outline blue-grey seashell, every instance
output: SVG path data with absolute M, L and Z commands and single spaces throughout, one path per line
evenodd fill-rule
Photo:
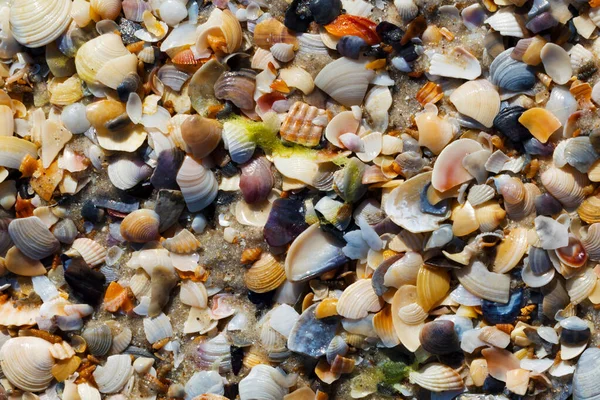
M 294 352 L 306 355 L 315 358 L 325 355 L 328 347 L 335 335 L 338 327 L 339 322 L 337 318 L 331 318 L 317 319 L 315 316 L 315 310 L 318 304 L 315 304 L 305 310 L 301 315 L 292 329 L 288 338 L 288 349 Z
M 535 85 L 536 79 L 534 69 L 526 64 L 512 58 L 511 54 L 514 48 L 510 48 L 499 54 L 494 60 L 490 66 L 489 73 L 491 82 L 502 89 L 513 92 L 520 92 L 529 90 Z

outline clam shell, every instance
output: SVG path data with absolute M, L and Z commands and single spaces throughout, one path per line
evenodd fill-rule
M 341 104 L 348 107 L 361 104 L 366 93 L 369 82 L 373 79 L 375 75 L 374 71 L 366 68 L 366 62 L 362 61 L 357 61 L 342 57 L 328 64 L 319 72 L 314 81 L 315 85 Z
M 450 97 L 450 101 L 452 102 L 459 112 L 472 118 L 489 128 L 493 125 L 493 122 L 500 109 L 500 98 L 495 88 L 487 80 L 478 80 L 465 83 L 455 90 Z
M 278 43 L 292 44 L 295 51 L 298 47 L 298 40 L 281 22 L 274 18 L 268 18 L 255 25 L 254 32 L 254 42 L 258 47 L 269 50 L 274 45 Z
M 555 116 L 559 120 L 562 125 L 566 125 L 568 119 L 578 108 L 578 102 L 568 89 L 563 86 L 556 86 L 551 90 L 550 98 L 544 107 Z
M 315 358 L 325 355 L 329 345 L 335 336 L 338 325 L 338 320 L 329 318 L 325 319 L 317 319 L 315 316 L 315 310 L 318 305 L 314 304 L 303 311 L 299 318 L 292 329 L 288 338 L 287 346 L 289 350 Z
M 49 385 L 53 378 L 51 370 L 55 362 L 50 353 L 51 343 L 36 337 L 14 337 L 5 342 L 0 350 L 0 363 L 3 373 L 11 384 L 25 391 L 34 392 L 38 392 L 46 389 Z
M 430 64 L 429 73 L 435 75 L 453 78 L 472 80 L 478 78 L 481 74 L 481 66 L 478 59 L 463 47 L 458 46 L 453 48 L 448 55 L 436 53 L 430 58 Z
M 144 243 L 155 240 L 159 237 L 159 216 L 155 211 L 146 209 L 140 209 L 128 214 L 121 223 L 120 228 L 121 236 L 127 241 L 138 243 Z
M 11 3 L 10 16 L 10 24 L 13 36 L 20 43 L 28 47 L 34 48 L 41 47 L 50 43 L 57 39 L 67 28 L 71 21 L 70 11 L 72 2 L 68 0 L 17 0 Z
M 231 347 L 224 334 L 222 333 L 209 340 L 203 342 L 197 347 L 198 357 L 198 367 L 205 369 L 215 366 L 218 367 L 219 372 L 223 373 L 231 370 Z
M 569 56 L 566 50 L 554 43 L 547 43 L 542 49 L 540 55 L 543 64 L 547 74 L 552 78 L 555 83 L 562 85 L 568 82 L 572 75 L 572 69 Z
M 193 212 L 199 211 L 207 207 L 216 198 L 218 190 L 218 184 L 214 176 L 213 172 L 205 168 L 191 157 L 186 156 L 181 166 L 177 175 L 177 182 L 183 195 L 189 210 Z
M 224 145 L 229 151 L 232 161 L 241 164 L 249 161 L 254 153 L 256 146 L 256 144 L 247 129 L 242 124 L 230 122 L 224 122 L 222 134 Z
M 254 71 L 247 69 L 242 69 L 238 71 L 228 71 L 223 73 L 217 80 L 214 85 L 214 91 L 216 99 L 229 100 L 239 108 L 243 110 L 249 110 L 254 108 L 255 103 L 253 98 L 256 85 L 256 74 Z
M 440 268 L 430 267 L 422 265 L 419 270 L 416 283 L 417 291 L 417 302 L 426 313 L 431 309 L 447 295 L 450 287 L 450 276 L 448 272 Z
M 465 138 L 457 140 L 444 148 L 436 160 L 431 178 L 432 187 L 441 192 L 444 192 L 454 187 L 473 179 L 473 176 L 463 167 L 463 161 L 467 155 L 474 153 L 478 151 L 482 150 L 482 146 L 475 140 Z
M 293 104 L 282 123 L 280 130 L 280 135 L 282 139 L 289 142 L 296 143 L 309 147 L 317 146 L 321 141 L 323 130 L 325 125 L 329 126 L 326 111 L 299 101 Z M 316 123 L 319 118 L 324 119 L 324 123 L 320 124 Z
M 419 131 L 419 145 L 426 147 L 431 150 L 434 154 L 439 154 L 443 149 L 453 138 L 455 129 L 448 119 L 442 118 L 438 115 L 438 110 L 436 106 L 432 104 L 426 104 L 423 111 L 416 114 L 415 117 L 415 122 Z
M 260 259 L 255 262 L 250 269 L 247 270 L 243 277 L 247 288 L 257 293 L 266 293 L 279 287 L 286 280 L 285 269 L 270 253 L 262 253 Z
M 189 305 L 193 307 L 200 308 L 206 308 L 208 299 L 208 295 L 206 289 L 202 283 L 198 282 L 194 282 L 189 280 L 186 280 L 181 283 L 180 299 L 183 304 Z
M 396 346 L 401 343 L 396 334 L 393 323 L 392 313 L 391 306 L 387 305 L 379 312 L 373 317 L 373 328 L 382 342 L 385 347 L 391 348 Z
M 590 142 L 590 138 L 586 136 L 578 136 L 580 137 L 570 138 L 559 143 L 554 152 L 553 159 L 555 166 L 561 168 L 568 164 L 572 166 L 582 173 L 587 173 L 594 162 L 598 159 L 598 155 Z
M 25 255 L 16 247 L 12 247 L 7 251 L 4 265 L 5 269 L 17 275 L 24 276 L 37 276 L 46 274 L 46 270 L 41 262 L 35 259 L 30 258 Z
M 596 285 L 597 277 L 590 267 L 578 275 L 566 281 L 566 289 L 572 304 L 578 304 L 587 299 L 594 289 L 595 285 Z
M 102 366 L 97 367 L 92 374 L 100 392 L 103 393 L 115 393 L 121 390 L 129 380 L 133 373 L 133 369 L 131 356 L 127 354 L 123 354 L 119 355 L 112 355 L 108 357 L 106 363 Z
M 93 10 L 103 19 L 113 20 L 117 18 L 121 11 L 121 0 L 90 0 L 90 5 Z
M 347 261 L 346 257 L 342 252 L 342 247 L 333 236 L 320 229 L 319 224 L 313 224 L 296 238 L 290 247 L 285 260 L 285 271 L 288 280 L 293 282 L 304 281 L 338 267 Z
M 0 166 L 8 168 L 19 169 L 23 160 L 28 156 L 32 157 L 33 159 L 37 159 L 37 149 L 34 143 L 28 141 L 17 137 L 0 135 Z
M 412 305 L 416 305 L 417 295 L 417 290 L 415 286 L 411 285 L 403 285 L 395 293 L 391 303 L 392 319 L 393 324 L 396 334 L 400 341 L 409 351 L 414 352 L 419 348 L 420 344 L 419 334 L 427 315 L 420 306 L 417 308 Z M 409 318 L 408 315 L 419 318 Z M 419 308 L 421 309 L 417 312 L 413 312 Z M 409 312 L 405 311 L 409 308 Z
M 580 218 L 584 221 L 590 224 L 600 222 L 599 214 L 600 204 L 600 198 L 597 194 L 589 197 L 581 204 L 577 210 Z
M 579 359 L 573 378 L 573 400 L 585 400 L 597 398 L 600 396 L 600 382 L 597 377 L 598 372 L 598 368 L 600 368 L 600 349 L 592 347 L 585 350 Z
M 342 111 L 333 117 L 326 126 L 325 131 L 325 136 L 328 141 L 337 147 L 344 148 L 345 146 L 339 139 L 341 135 L 349 133 L 356 133 L 359 127 L 360 123 L 352 111 Z
M 287 386 L 282 386 L 285 382 L 285 378 L 280 371 L 268 365 L 260 364 L 253 367 L 248 375 L 240 381 L 239 386 L 240 399 L 253 399 L 257 398 L 272 399 L 282 399 L 287 395 L 289 390 Z
M 122 57 L 131 55 L 122 42 L 120 36 L 113 33 L 107 33 L 85 42 L 78 50 L 75 60 L 76 69 L 79 77 L 88 83 L 97 85 L 102 84 L 97 78 L 97 76 L 105 65 L 114 65 L 115 61 Z M 136 70 L 137 57 L 133 54 L 133 58 L 123 59 L 128 60 L 126 64 L 116 63 L 122 68 L 120 76 L 124 76 L 131 72 L 135 74 Z M 110 77 L 110 74 L 107 72 L 102 74 L 103 77 Z
M 91 354 L 98 356 L 102 356 L 107 354 L 111 347 L 113 338 L 112 333 L 110 329 L 107 325 L 98 325 L 93 327 L 89 327 L 84 330 L 81 335 L 85 340 L 87 344 L 87 348 Z
M 337 305 L 337 310 L 338 314 L 344 317 L 352 319 L 358 319 L 366 317 L 369 312 L 377 312 L 381 309 L 382 305 L 381 301 L 374 291 L 371 283 L 371 279 L 361 279 L 346 288 L 339 299 Z
M 264 70 L 268 68 L 271 63 L 275 69 L 279 69 L 280 65 L 271 52 L 262 48 L 258 47 L 255 52 L 252 58 L 251 64 L 251 68 L 260 70 Z M 281 45 L 287 46 L 287 44 L 283 44 Z M 293 45 L 292 47 L 292 53 L 293 51 Z
M 162 313 L 158 316 L 153 318 L 144 318 L 143 322 L 144 330 L 147 339 L 149 343 L 154 343 L 162 339 L 168 338 L 173 336 L 173 331 L 169 317 Z
M 130 124 L 112 126 L 110 122 L 120 121 L 126 112 L 125 106 L 121 103 L 114 100 L 101 100 L 90 104 L 86 108 L 86 117 L 90 124 L 95 128 L 99 145 L 106 150 L 115 150 L 119 151 L 132 152 L 138 149 L 146 139 L 147 134 L 143 128 L 139 126 Z
M 130 189 L 151 176 L 152 172 L 152 168 L 139 159 L 134 156 L 124 157 L 114 158 L 110 161 L 107 169 L 109 178 L 112 184 L 119 189 L 124 190 Z
M 136 73 L 138 58 L 135 54 L 126 54 L 116 58 L 108 60 L 101 65 L 103 66 L 99 69 L 94 77 L 95 81 L 115 90 L 121 88 L 121 85 L 126 83 L 128 79 L 136 79 L 137 77 Z M 88 60 L 82 59 L 80 63 L 84 64 Z M 83 57 L 90 57 L 88 55 Z
M 312 77 L 307 71 L 302 68 L 293 66 L 279 70 L 279 79 L 283 80 L 287 85 L 289 87 L 295 88 L 299 90 L 306 95 L 310 94 L 314 89 L 314 82 Z
M 32 216 L 32 217 L 13 219 L 8 226 L 8 232 L 15 246 L 26 256 L 35 260 L 39 260 L 48 256 L 56 252 L 60 247 L 60 243 L 38 217 Z
M 514 48 L 509 48 L 498 55 L 491 64 L 489 69 L 490 77 L 490 82 L 502 89 L 512 92 L 519 92 L 528 90 L 532 88 L 536 82 L 536 78 L 532 67 L 511 57 Z
M 180 254 L 184 254 L 193 252 L 197 250 L 201 247 L 201 243 L 198 240 L 190 231 L 186 229 L 181 229 L 174 237 L 167 239 L 162 242 L 163 247 L 172 252 Z
M 196 159 L 202 159 L 211 153 L 218 145 L 221 139 L 222 126 L 216 120 L 208 119 L 195 115 L 185 119 L 181 126 L 181 138 L 186 147 L 182 150 L 188 149 Z
M 586 232 L 582 235 L 581 240 L 583 246 L 590 259 L 594 261 L 600 261 L 600 224 L 596 223 L 592 223 L 588 228 Z
M 127 327 L 123 327 L 121 331 L 117 334 L 113 334 L 113 339 L 111 347 L 109 354 L 118 354 L 122 352 L 130 345 L 132 338 L 132 331 Z
M 541 174 L 541 179 L 542 183 L 548 192 L 558 200 L 568 211 L 578 207 L 582 203 L 585 198 L 584 188 L 588 183 L 587 176 L 571 168 L 561 168 L 551 167 Z
M 242 166 L 241 170 L 242 170 L 239 187 L 246 202 L 252 204 L 263 202 L 267 200 L 272 190 L 274 183 L 273 174 L 271 170 L 271 163 L 264 157 L 257 157 Z
M 270 49 L 271 52 L 274 58 L 282 62 L 290 62 L 295 56 L 294 48 L 294 44 L 288 43 L 275 43 Z
M 80 238 L 73 241 L 72 248 L 76 250 L 82 256 L 86 263 L 93 267 L 97 266 L 104 263 L 107 252 L 106 248 L 97 242 L 91 239 L 85 238 Z
M 521 15 L 516 14 L 513 7 L 503 7 L 483 22 L 487 24 L 494 30 L 499 32 L 502 36 L 506 36 L 522 38 L 526 36 L 524 22 Z
M 423 349 L 434 355 L 442 355 L 460 351 L 459 340 L 454 328 L 454 323 L 449 320 L 444 320 L 438 319 L 425 324 L 421 330 L 420 335 L 420 341 Z M 507 335 L 509 340 L 510 342 L 510 337 Z
M 496 256 L 492 267 L 493 272 L 502 274 L 510 271 L 518 264 L 529 247 L 528 238 L 528 231 L 524 228 L 516 228 L 511 230 L 501 243 L 496 248 Z
M 456 271 L 457 280 L 470 292 L 481 298 L 491 301 L 502 303 L 506 303 L 509 299 L 510 281 L 510 277 L 506 275 L 490 272 L 484 264 L 478 261 L 474 261 L 471 265 Z
M 431 363 L 417 371 L 410 372 L 409 377 L 410 382 L 416 384 L 425 389 L 435 392 L 439 392 L 457 390 L 463 389 L 464 385 L 462 377 L 453 369 L 443 364 L 437 363 Z

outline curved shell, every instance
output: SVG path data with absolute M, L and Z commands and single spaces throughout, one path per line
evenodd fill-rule
M 212 171 L 204 167 L 192 158 L 188 156 L 186 156 L 178 172 L 176 179 L 187 205 L 188 209 L 192 212 L 197 212 L 207 207 L 216 198 L 218 191 L 218 184 Z
M 87 348 L 91 354 L 98 356 L 102 356 L 108 353 L 111 347 L 113 338 L 112 333 L 108 325 L 101 324 L 103 325 L 97 325 L 93 327 L 89 327 L 84 330 L 81 335 L 85 340 L 87 344 Z
M 189 148 L 193 156 L 198 159 L 204 158 L 212 152 L 218 145 L 221 139 L 222 128 L 220 123 L 216 120 L 204 118 L 198 115 L 194 115 L 186 119 L 181 125 L 181 137 L 186 146 Z
M 382 302 L 376 294 L 371 283 L 371 279 L 361 279 L 346 288 L 338 300 L 337 307 L 338 314 L 344 317 L 352 319 L 358 319 L 366 317 L 369 312 L 378 312 L 382 306 Z
M 466 82 L 455 90 L 450 97 L 450 100 L 459 112 L 474 119 L 486 127 L 491 127 L 496 116 L 500 110 L 500 97 L 495 87 L 486 80 L 477 80 Z
M 47 272 L 41 261 L 32 259 L 23 254 L 17 247 L 13 247 L 8 250 L 3 264 L 6 269 L 7 270 L 17 275 L 26 276 L 36 276 L 43 275 Z
M 506 275 L 490 272 L 484 264 L 476 260 L 470 265 L 461 269 L 456 271 L 456 275 L 460 283 L 470 292 L 481 298 L 492 301 L 502 303 L 508 302 L 510 294 L 510 277 Z
M 10 168 L 19 169 L 23 160 L 28 156 L 38 159 L 37 148 L 35 144 L 27 140 L 12 136 L 6 136 L 0 135 L 0 166 Z
M 547 74 L 552 78 L 555 83 L 562 85 L 566 83 L 571 79 L 572 73 L 571 61 L 568 52 L 558 45 L 553 43 L 546 43 L 542 49 L 540 55 L 543 64 Z
M 384 345 L 389 348 L 397 346 L 400 342 L 396 334 L 393 323 L 392 312 L 391 306 L 387 305 L 379 312 L 373 317 L 373 328 Z
M 298 40 L 281 22 L 274 18 L 268 18 L 256 24 L 253 34 L 254 34 L 254 43 L 259 47 L 268 50 L 274 45 L 279 43 L 292 44 L 294 50 L 298 50 Z
M 200 248 L 201 244 L 198 240 L 193 233 L 186 229 L 183 229 L 174 236 L 163 241 L 162 243 L 163 247 L 170 251 L 174 253 L 183 254 L 194 252 Z
M 103 263 L 107 254 L 106 248 L 97 242 L 91 239 L 85 238 L 78 238 L 73 242 L 72 247 L 74 249 L 82 256 L 86 263 L 93 267 L 97 266 Z
M 493 272 L 498 273 L 505 273 L 510 271 L 519 263 L 529 246 L 528 239 L 527 240 L 528 232 L 526 228 L 514 228 L 504 238 L 502 242 L 496 247 L 496 256 L 493 263 Z
M 449 209 L 445 214 L 439 215 L 421 212 L 420 204 L 421 192 L 426 188 L 431 180 L 432 176 L 432 172 L 425 172 L 412 178 L 401 184 L 389 194 L 384 204 L 384 208 L 386 213 L 392 220 L 396 224 L 414 233 L 427 232 L 437 229 L 439 224 L 450 216 Z
M 361 104 L 366 93 L 369 83 L 375 76 L 374 71 L 366 68 L 367 63 L 363 61 L 357 61 L 342 57 L 324 66 L 314 80 L 315 85 L 341 104 L 348 107 Z
M 242 30 L 239 22 L 231 11 L 214 8 L 205 24 L 200 25 L 197 29 L 196 49 L 198 53 L 203 55 L 208 54 L 207 50 L 213 46 L 214 39 L 217 38 L 213 51 L 226 54 L 232 54 L 241 46 L 243 37 Z
M 450 121 L 446 118 L 441 118 L 438 114 L 438 110 L 436 106 L 432 104 L 426 104 L 423 111 L 416 114 L 415 117 L 415 122 L 419 131 L 419 145 L 426 147 L 431 150 L 434 154 L 439 154 L 443 149 L 452 139 L 454 135 L 454 127 Z
M 489 70 L 491 84 L 492 83 L 500 88 L 508 91 L 517 92 L 525 91 L 531 89 L 534 85 L 536 81 L 534 70 L 532 67 L 511 57 L 514 48 L 509 48 L 498 55 L 491 64 Z
M 592 269 L 589 268 L 579 275 L 567 280 L 566 285 L 566 289 L 572 304 L 578 304 L 587 299 L 594 289 L 597 281 L 597 277 Z
M 3 372 L 10 383 L 23 390 L 33 392 L 38 392 L 46 389 L 54 377 L 51 372 L 55 362 L 50 353 L 52 344 L 40 338 L 34 337 L 16 337 L 10 339 L 4 344 L 0 350 L 0 363 Z
M 214 85 L 214 93 L 216 98 L 222 100 L 230 100 L 234 105 L 243 110 L 251 110 L 255 107 L 254 95 L 256 84 L 256 72 L 249 69 L 242 69 L 238 71 L 228 71 L 223 73 L 217 80 Z
M 339 322 L 335 319 L 329 318 L 317 319 L 315 315 L 315 310 L 319 304 L 314 304 L 304 310 L 294 325 L 288 338 L 287 346 L 289 350 L 315 358 L 325 355 L 328 347 L 335 335 Z
M 121 57 L 130 55 L 130 53 L 125 47 L 119 35 L 112 33 L 107 33 L 86 42 L 81 46 L 77 52 L 75 59 L 75 64 L 79 77 L 89 84 L 102 84 L 97 78 L 97 75 L 106 64 L 113 62 Z M 127 72 L 136 72 L 135 67 L 136 67 L 135 62 L 129 65 Z M 134 67 L 133 71 L 130 67 Z
M 20 218 L 12 220 L 8 227 L 8 232 L 15 246 L 26 256 L 35 260 L 40 260 L 56 252 L 60 247 L 60 243 L 54 236 L 46 226 L 38 217 L 32 216 L 33 217 Z
M 588 400 L 598 398 L 600 395 L 600 382 L 598 379 L 598 371 L 600 367 L 600 349 L 594 347 L 590 347 L 584 351 L 578 361 L 573 378 L 573 400 Z
M 225 147 L 229 151 L 232 161 L 241 164 L 249 161 L 254 153 L 256 146 L 256 144 L 248 131 L 242 124 L 230 122 L 225 122 L 223 126 L 222 136 Z
M 482 146 L 475 140 L 466 138 L 454 141 L 444 148 L 436 160 L 431 178 L 432 185 L 437 191 L 444 192 L 474 178 L 463 166 L 463 161 L 467 155 L 474 153 L 478 151 L 482 150 Z
M 584 235 L 581 236 L 581 242 L 586 252 L 591 260 L 596 261 L 600 261 L 600 223 L 592 223 L 588 228 Z
M 420 344 L 419 334 L 426 317 L 426 313 L 410 313 L 413 315 L 422 315 L 422 320 L 410 320 L 416 323 L 408 323 L 400 316 L 406 314 L 400 311 L 416 303 L 417 297 L 417 288 L 412 285 L 404 285 L 395 292 L 391 305 L 392 319 L 396 334 L 400 341 L 409 351 L 414 352 L 419 348 Z
M 449 55 L 435 53 L 431 58 L 429 72 L 430 74 L 459 79 L 473 80 L 481 75 L 481 66 L 478 59 L 463 47 L 458 46 L 452 49 Z
M 133 369 L 131 357 L 129 354 L 121 354 L 119 355 L 113 355 L 108 357 L 106 362 L 103 366 L 99 366 L 93 371 L 93 376 L 98 388 L 101 393 L 115 393 L 121 390 L 129 380 L 133 373 Z
M 553 196 L 568 210 L 577 208 L 585 199 L 585 193 L 584 189 L 588 182 L 587 176 L 570 167 L 566 168 L 561 168 L 551 167 L 542 173 L 541 178 L 541 182 L 549 193 Z
M 285 383 L 285 378 L 280 371 L 268 365 L 260 364 L 253 367 L 248 375 L 240 381 L 239 386 L 240 399 L 259 399 L 272 400 L 283 399 L 289 391 L 287 385 L 283 386 Z
M 286 277 L 284 267 L 269 253 L 262 253 L 260 259 L 255 262 L 250 269 L 247 270 L 244 276 L 244 280 L 247 288 L 257 293 L 265 293 L 276 289 L 285 281 Z
M 441 363 L 430 363 L 418 371 L 414 371 L 409 374 L 409 380 L 425 389 L 435 392 L 458 390 L 462 389 L 464 386 L 463 378 L 453 369 Z
M 155 211 L 146 209 L 140 209 L 128 214 L 121 223 L 120 230 L 122 237 L 127 241 L 138 243 L 145 243 L 157 239 L 159 235 L 159 216 Z
M 430 311 L 436 304 L 445 298 L 448 293 L 450 286 L 450 276 L 448 272 L 440 268 L 430 267 L 422 264 L 417 276 L 417 302 L 423 309 L 426 312 Z
M 50 43 L 57 39 L 67 28 L 71 21 L 70 11 L 72 3 L 70 0 L 16 0 L 12 2 L 10 13 L 10 24 L 14 38 L 20 43 L 26 46 L 33 48 L 41 47 Z
M 151 167 L 144 163 L 142 160 L 135 157 L 120 157 L 110 161 L 107 169 L 109 178 L 112 184 L 119 189 L 124 190 L 130 189 L 151 176 L 153 171 Z

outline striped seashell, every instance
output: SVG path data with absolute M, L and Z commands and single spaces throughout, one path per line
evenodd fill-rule
M 70 0 L 16 0 L 12 2 L 10 10 L 10 24 L 14 38 L 20 43 L 28 47 L 35 48 L 44 46 L 56 40 L 67 28 L 71 21 L 70 11 L 72 3 Z
M 30 392 L 37 392 L 45 390 L 53 379 L 52 368 L 55 364 L 55 361 L 49 352 L 53 344 L 43 339 L 31 336 L 29 337 L 18 337 L 12 338 L 5 342 L 0 350 L 0 363 L 3 373 L 11 384 L 22 390 Z
M 176 179 L 187 205 L 188 209 L 192 212 L 200 211 L 210 205 L 216 197 L 218 192 L 218 184 L 212 171 L 204 167 L 192 158 L 188 156 L 186 156 L 178 172 Z
M 107 354 L 111 347 L 113 338 L 111 330 L 107 325 L 101 324 L 93 327 L 89 327 L 84 330 L 81 335 L 85 340 L 87 344 L 87 348 L 91 354 L 98 356 L 102 356 Z
M 589 183 L 586 175 L 581 173 L 574 169 L 569 167 L 565 168 L 560 168 L 552 167 L 542 173 L 541 178 L 542 183 L 548 192 L 554 196 L 567 210 L 576 208 L 585 200 L 585 193 L 584 188 Z
M 337 310 L 338 314 L 344 317 L 352 319 L 357 319 L 366 317 L 369 312 L 378 312 L 382 307 L 382 302 L 376 294 L 371 283 L 371 279 L 361 279 L 346 288 L 339 299 L 337 305 Z
M 414 371 L 409 374 L 409 378 L 410 382 L 416 384 L 425 389 L 435 392 L 458 390 L 463 389 L 464 385 L 462 377 L 452 368 L 440 363 L 430 363 L 418 371 Z
M 134 371 L 132 364 L 132 359 L 130 355 L 126 354 L 119 355 L 112 355 L 108 357 L 105 364 L 96 368 L 92 374 L 100 392 L 103 393 L 115 393 L 121 390 L 129 380 Z
M 159 216 L 155 211 L 147 209 L 140 209 L 128 214 L 121 223 L 120 228 L 121 236 L 127 241 L 138 243 L 144 243 L 155 240 L 159 237 Z
M 280 135 L 282 139 L 291 142 L 300 144 L 309 147 L 315 147 L 320 143 L 323 131 L 329 119 L 327 116 L 326 111 L 299 101 L 297 101 L 288 112 L 280 128 Z M 322 119 L 322 123 L 318 122 Z
M 251 290 L 258 293 L 265 293 L 275 289 L 281 285 L 286 280 L 285 270 L 281 264 L 269 253 L 262 253 L 260 259 L 255 262 L 250 269 L 247 270 L 244 276 L 244 280 L 247 287 Z
M 86 263 L 93 267 L 97 266 L 103 263 L 107 254 L 106 248 L 97 242 L 91 239 L 85 238 L 79 238 L 74 241 L 71 248 L 76 249 L 86 262 Z
M 241 164 L 250 160 L 255 151 L 256 145 L 247 129 L 241 124 L 230 122 L 225 122 L 223 126 L 222 136 L 225 147 L 229 151 L 232 161 Z
M 183 229 L 174 236 L 172 238 L 166 239 L 162 242 L 163 247 L 172 252 L 180 254 L 190 253 L 198 250 L 201 246 L 201 244 L 195 236 L 188 229 Z
M 12 220 L 8 227 L 8 232 L 16 247 L 26 256 L 35 260 L 40 260 L 56 252 L 60 247 L 60 243 L 49 230 L 47 227 L 38 217 L 32 216 L 33 217 L 20 218 Z

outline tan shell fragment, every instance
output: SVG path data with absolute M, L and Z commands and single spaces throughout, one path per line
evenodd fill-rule
M 392 314 L 392 310 L 390 305 L 386 305 L 384 308 L 373 317 L 373 327 L 378 336 L 381 340 L 384 345 L 389 348 L 397 346 L 400 342 L 397 336 L 394 328 Z
M 547 191 L 555 197 L 568 211 L 578 207 L 584 200 L 586 196 L 585 187 L 588 183 L 587 176 L 572 168 L 568 167 L 561 168 L 551 167 L 541 174 L 541 181 Z
M 440 268 L 430 267 L 423 265 L 419 270 L 417 278 L 417 303 L 427 312 L 436 304 L 446 297 L 450 287 L 450 277 L 447 271 Z
M 6 252 L 5 266 L 7 270 L 17 275 L 24 276 L 37 276 L 46 274 L 46 270 L 41 262 L 30 258 L 25 255 L 16 247 L 13 247 Z
M 361 279 L 346 288 L 340 297 L 337 304 L 337 310 L 338 314 L 344 317 L 352 319 L 358 319 L 366 317 L 369 312 L 378 312 L 382 306 L 382 302 L 376 294 L 372 286 L 371 279 Z
M 465 386 L 461 375 L 453 369 L 441 363 L 431 363 L 417 371 L 410 372 L 409 378 L 410 382 L 418 385 L 423 388 L 434 392 L 438 392 L 456 390 L 460 390 Z
M 317 146 L 321 140 L 324 128 L 329 120 L 327 116 L 326 111 L 299 101 L 292 106 L 287 114 L 280 128 L 280 135 L 282 139 L 286 141 L 300 144 L 309 147 Z M 321 124 L 316 124 L 320 119 L 323 120 Z
M 52 345 L 45 340 L 35 337 L 16 337 L 10 339 L 4 344 L 0 350 L 0 363 L 3 372 L 10 383 L 23 390 L 31 392 L 38 392 L 46 389 L 53 378 L 51 370 L 55 362 L 50 353 Z
M 500 97 L 496 89 L 491 83 L 486 80 L 477 80 L 466 82 L 454 91 L 450 97 L 450 101 L 452 102 L 459 112 L 472 118 L 489 128 L 493 125 L 493 121 L 500 109 Z
M 106 248 L 97 242 L 91 239 L 85 238 L 78 238 L 73 242 L 72 247 L 74 249 L 82 256 L 86 263 L 93 267 L 97 266 L 103 263 L 107 254 Z
M 409 351 L 414 352 L 419 348 L 420 344 L 419 336 L 425 320 L 426 314 L 420 322 L 413 324 L 409 324 L 402 320 L 399 314 L 401 309 L 417 302 L 417 288 L 412 285 L 404 285 L 396 291 L 391 303 L 392 317 L 394 328 L 400 341 Z
M 198 250 L 201 246 L 200 242 L 193 233 L 186 229 L 183 229 L 171 238 L 167 239 L 162 242 L 163 247 L 170 251 L 174 253 L 183 254 L 190 253 Z
M 528 238 L 528 231 L 524 228 L 516 228 L 511 230 L 509 234 L 505 236 L 504 240 L 496 247 L 496 257 L 495 257 L 492 269 L 494 273 L 505 273 L 511 271 L 518 264 L 529 247 Z
M 244 278 L 246 286 L 251 290 L 258 293 L 264 293 L 275 289 L 281 285 L 286 279 L 285 270 L 283 266 L 269 253 L 263 253 L 260 258 L 253 264 L 251 268 L 246 271 Z

